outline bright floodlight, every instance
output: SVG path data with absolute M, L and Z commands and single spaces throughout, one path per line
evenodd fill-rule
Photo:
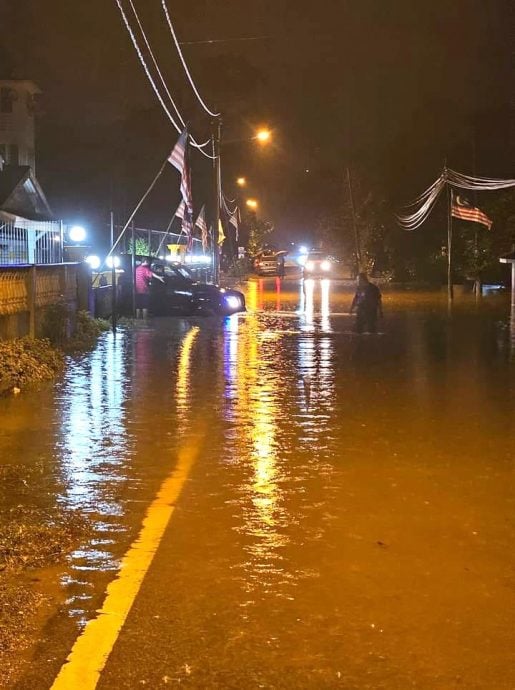
M 100 266 L 101 262 L 99 257 L 95 255 L 90 255 L 92 256 L 88 256 L 85 260 L 93 270 L 97 270 Z
M 305 246 L 300 246 L 299 250 L 300 254 L 308 254 L 308 248 Z
M 106 263 L 109 268 L 118 268 L 120 265 L 120 257 L 116 256 L 110 256 L 106 258 Z
M 85 229 L 81 226 L 73 226 L 69 231 L 69 237 L 71 241 L 76 242 L 83 242 L 86 238 L 87 234 Z
M 261 143 L 268 143 L 271 138 L 271 132 L 269 129 L 263 128 L 257 131 L 256 135 L 256 139 Z

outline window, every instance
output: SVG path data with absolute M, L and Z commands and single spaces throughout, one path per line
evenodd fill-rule
M 11 89 L 3 86 L 0 90 L 0 112 L 5 113 L 12 113 L 12 101 L 13 103 L 12 91 Z

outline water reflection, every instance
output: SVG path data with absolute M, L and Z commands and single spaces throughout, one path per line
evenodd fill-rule
M 245 548 L 250 559 L 242 565 L 246 572 L 245 581 L 248 592 L 260 588 L 268 589 L 282 571 L 280 549 L 287 541 L 282 529 L 287 522 L 281 485 L 284 478 L 284 470 L 279 456 L 278 421 L 281 416 L 279 408 L 279 372 L 275 366 L 280 345 L 279 339 L 265 337 L 267 333 L 254 310 L 257 306 L 258 291 L 250 289 L 248 297 L 249 315 L 239 322 L 235 316 L 225 321 L 224 341 L 224 369 L 228 386 L 233 393 L 231 397 L 232 404 L 226 408 L 226 418 L 238 424 L 237 434 L 226 437 L 227 449 L 224 453 L 225 462 L 237 461 L 239 468 L 243 469 L 237 502 L 240 506 L 241 522 L 235 529 L 246 536 Z
M 117 501 L 106 497 L 105 486 L 106 471 L 110 472 L 112 478 L 116 478 L 116 471 L 127 449 L 124 404 L 127 394 L 126 362 L 124 356 L 124 335 L 120 334 L 116 337 L 111 333 L 107 333 L 101 346 L 96 349 L 88 360 L 72 364 L 67 372 L 66 393 L 61 399 L 61 425 L 57 451 L 63 458 L 62 468 L 65 480 L 64 503 L 106 515 L 117 515 L 120 511 Z

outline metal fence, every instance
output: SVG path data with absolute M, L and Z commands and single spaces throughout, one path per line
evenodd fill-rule
M 34 221 L 18 218 L 13 221 L 0 221 L 0 265 L 40 264 L 40 265 L 61 263 L 63 259 L 63 224 L 55 221 Z

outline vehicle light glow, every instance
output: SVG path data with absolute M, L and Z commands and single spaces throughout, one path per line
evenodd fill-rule
M 97 270 L 100 266 L 101 265 L 101 261 L 99 257 L 95 255 L 91 255 L 85 258 L 86 263 L 88 263 L 92 270 Z
M 327 271 L 331 270 L 331 265 L 330 261 L 326 260 L 321 263 L 321 268 L 323 271 Z
M 313 271 L 314 267 L 314 263 L 311 261 L 307 261 L 305 265 L 306 270 L 311 271 Z
M 307 258 L 306 254 L 301 254 L 297 259 L 297 263 L 301 266 L 305 266 Z
M 232 309 L 238 309 L 240 306 L 240 300 L 237 296 L 233 295 L 229 295 L 225 297 L 225 301 L 228 307 Z

